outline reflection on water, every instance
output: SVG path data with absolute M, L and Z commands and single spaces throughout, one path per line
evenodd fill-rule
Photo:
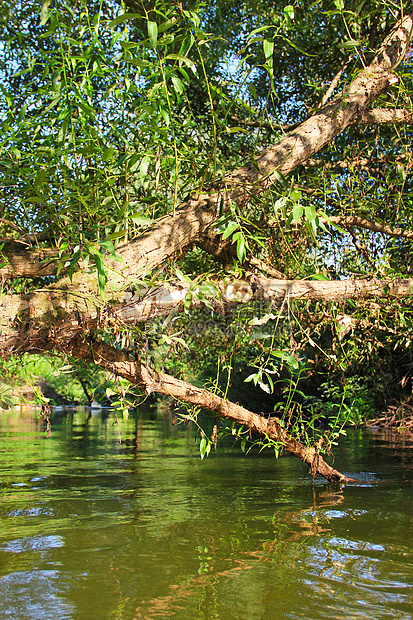
M 413 614 L 413 542 L 412 519 L 413 444 L 410 437 L 389 433 L 352 431 L 336 453 L 335 467 L 360 481 L 358 485 L 329 486 L 321 479 L 313 484 L 302 464 L 290 456 L 275 460 L 267 454 L 245 456 L 228 446 L 202 462 L 191 426 L 172 426 L 167 416 L 148 410 L 126 421 L 119 420 L 122 443 L 118 442 L 118 429 L 108 411 L 92 418 L 82 411 L 54 418 L 51 439 L 45 437 L 43 425 L 35 413 L 5 412 L 0 414 L 0 617 L 14 620 L 93 619 L 234 619 L 411 618 Z

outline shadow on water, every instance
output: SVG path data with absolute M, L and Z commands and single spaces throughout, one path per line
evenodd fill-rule
M 227 445 L 202 462 L 192 426 L 172 426 L 169 414 L 147 409 L 115 424 L 112 412 L 69 412 L 52 418 L 52 438 L 45 438 L 44 423 L 35 412 L 3 412 L 0 417 L 0 619 L 156 619 L 335 618 L 411 618 L 413 613 L 412 515 L 413 447 L 411 436 L 378 431 L 351 431 L 336 451 L 335 466 L 361 481 L 358 485 L 328 486 L 321 480 L 313 482 L 300 462 L 288 456 L 276 460 L 268 453 L 244 455 Z

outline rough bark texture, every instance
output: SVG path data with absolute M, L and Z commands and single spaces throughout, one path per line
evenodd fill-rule
M 361 115 L 360 124 L 392 124 L 411 123 L 413 120 L 413 111 L 406 109 L 390 109 L 374 108 L 366 111 Z
M 4 265 L 0 269 L 0 278 L 7 279 L 12 279 L 17 277 L 28 278 L 33 278 L 56 275 L 57 271 L 57 262 L 51 259 L 57 258 L 58 254 L 56 250 L 48 249 L 33 250 L 24 248 L 21 243 L 15 242 L 10 242 L 2 250 L 0 256 L 0 265 Z

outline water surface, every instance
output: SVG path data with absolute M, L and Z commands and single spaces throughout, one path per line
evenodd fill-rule
M 114 426 L 112 412 L 90 417 L 84 411 L 53 418 L 51 439 L 45 437 L 44 424 L 35 412 L 1 412 L 0 416 L 0 618 L 18 620 L 90 619 L 197 619 L 226 620 L 299 618 L 310 619 L 386 618 L 409 619 L 413 616 L 413 459 L 413 441 L 404 435 L 352 431 L 336 451 L 334 467 L 361 481 L 358 485 L 328 486 L 322 479 L 313 481 L 300 461 L 288 456 L 276 460 L 268 453 L 244 455 L 228 446 L 201 462 L 194 430 L 187 426 L 172 426 L 169 415 L 148 410 Z

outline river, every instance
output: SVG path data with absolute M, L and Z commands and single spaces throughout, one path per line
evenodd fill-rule
M 413 618 L 413 437 L 379 431 L 350 430 L 335 451 L 335 467 L 360 482 L 345 486 L 327 484 L 321 479 L 313 481 L 300 461 L 286 455 L 276 460 L 269 452 L 244 454 L 227 444 L 201 462 L 194 428 L 187 425 L 172 425 L 170 413 L 148 408 L 114 424 L 113 412 L 105 411 L 91 417 L 84 411 L 53 416 L 50 439 L 46 437 L 44 423 L 34 410 L 0 412 L 0 619 L 27 620 L 123 620 L 144 619 L 215 620 L 392 618 L 407 619 Z

